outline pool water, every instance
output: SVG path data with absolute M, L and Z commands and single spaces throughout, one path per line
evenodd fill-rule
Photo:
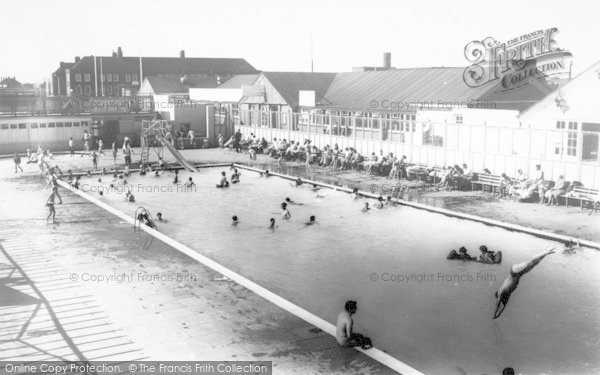
M 134 175 L 127 179 L 137 203 L 126 202 L 122 191 L 107 191 L 102 200 L 132 216 L 139 205 L 162 214 L 169 222 L 159 224 L 158 230 L 332 323 L 348 298 L 359 301 L 354 330 L 371 337 L 376 346 L 424 373 L 499 373 L 509 365 L 522 373 L 594 373 L 600 371 L 600 271 L 600 252 L 584 248 L 571 255 L 562 253 L 562 245 L 528 235 L 407 207 L 391 207 L 360 212 L 366 199 L 352 200 L 348 194 L 323 188 L 320 199 L 307 187 L 292 187 L 289 181 L 276 177 L 263 178 L 256 173 L 242 170 L 241 182 L 226 189 L 215 189 L 223 169 L 230 176 L 229 168 L 210 168 L 193 174 L 180 172 L 180 182 L 192 176 L 196 184 L 195 191 L 171 184 L 174 174 L 168 173 L 160 177 Z M 495 306 L 494 294 L 508 274 L 511 265 L 528 260 L 549 246 L 555 246 L 561 251 L 547 257 L 521 280 L 502 316 L 492 321 Z M 502 265 L 489 265 L 445 259 L 449 251 L 464 245 L 475 256 L 481 244 L 503 252 Z M 99 186 L 107 188 L 113 177 L 104 176 L 100 183 L 96 177 L 82 180 L 82 190 L 95 194 Z M 287 197 L 303 205 L 290 205 L 291 219 L 282 220 L 280 204 Z M 276 218 L 278 229 L 268 230 L 270 217 Z M 316 216 L 317 225 L 304 226 L 312 214 Z M 230 225 L 233 214 L 240 218 L 239 226 Z

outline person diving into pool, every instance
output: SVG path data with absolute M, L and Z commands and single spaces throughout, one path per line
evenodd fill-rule
M 535 267 L 546 256 L 555 252 L 554 248 L 550 248 L 545 252 L 534 257 L 530 261 L 517 264 L 512 266 L 509 274 L 498 291 L 494 294 L 497 299 L 496 308 L 493 319 L 499 318 L 505 308 L 512 293 L 517 287 L 521 277 Z

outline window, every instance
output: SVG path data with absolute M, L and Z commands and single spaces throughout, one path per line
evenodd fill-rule
M 19 129 L 27 129 L 27 124 L 25 123 L 19 123 L 18 126 Z
M 76 91 L 76 95 L 81 95 L 82 93 L 82 89 L 81 85 L 77 85 L 76 88 L 75 93 Z
M 577 130 L 578 125 L 577 122 L 568 122 L 568 129 L 573 130 Z
M 112 95 L 112 86 L 107 86 L 107 95 Z
M 85 83 L 86 82 L 90 82 L 91 80 L 91 75 L 90 73 L 86 73 L 84 76 Z
M 9 129 L 9 125 L 7 124 L 0 124 L 0 128 L 1 130 L 5 130 Z
M 557 121 L 556 126 L 557 129 L 565 129 L 565 121 Z
M 73 125 L 73 127 L 80 127 L 80 122 L 74 122 Z
M 131 75 L 130 73 L 126 73 L 125 76 L 125 80 L 126 82 L 130 82 L 131 80 Z M 161 76 L 160 73 L 159 76 Z
M 46 126 L 46 123 L 40 123 L 39 126 L 39 128 L 46 128 L 47 124 Z
M 133 75 L 132 73 L 132 79 L 133 81 L 137 81 L 138 80 L 138 76 L 135 72 Z
M 82 75 L 80 73 L 76 73 L 75 76 L 75 81 L 77 82 L 81 82 L 82 78 Z
M 38 124 L 36 123 L 31 123 L 30 125 L 30 129 L 36 129 L 38 128 Z
M 72 127 L 72 122 L 66 122 L 65 125 L 65 127 Z
M 455 117 L 455 123 L 458 124 L 463 124 L 463 118 L 462 114 L 456 114 Z
M 112 82 L 112 75 L 111 73 L 107 73 L 106 75 L 106 79 L 108 82 Z
M 60 128 L 64 127 L 64 123 L 62 122 L 57 122 L 56 124 L 56 128 Z
M 52 122 L 51 122 L 49 123 L 48 124 L 48 128 L 55 128 L 56 126 L 56 124 Z
M 114 73 L 113 76 L 113 81 L 115 82 L 119 82 L 119 75 L 118 73 Z
M 86 121 L 82 121 L 81 124 L 82 127 L 86 127 L 88 126 L 88 122 Z
M 84 91 L 85 89 L 85 95 L 88 95 L 88 97 L 91 93 L 91 86 L 87 85 L 86 84 Z
M 576 156 L 577 140 L 577 133 L 575 132 L 570 132 L 568 133 L 567 142 L 567 155 L 572 156 Z

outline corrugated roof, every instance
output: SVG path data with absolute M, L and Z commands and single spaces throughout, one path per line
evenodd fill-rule
M 299 72 L 262 72 L 265 77 L 273 86 L 286 102 L 289 106 L 296 107 L 299 103 L 299 90 L 311 90 L 315 91 L 316 101 L 320 101 L 336 76 L 336 73 L 321 73 Z
M 500 94 L 496 93 L 499 82 L 485 85 L 475 88 L 467 86 L 463 80 L 464 67 L 436 67 L 430 68 L 397 69 L 393 70 L 338 73 L 326 92 L 323 98 L 317 100 L 317 105 L 325 107 L 372 110 L 376 108 L 382 109 L 383 100 L 400 103 L 427 102 L 436 105 L 440 102 L 448 103 L 494 100 L 496 109 L 513 109 L 522 110 L 530 106 L 546 95 L 548 91 L 534 87 L 513 90 Z
M 244 85 L 252 85 L 256 81 L 259 76 L 258 74 L 238 74 L 219 86 L 217 88 L 232 89 L 240 89 Z

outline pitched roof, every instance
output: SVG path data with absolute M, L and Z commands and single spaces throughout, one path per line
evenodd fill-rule
M 189 74 L 238 74 L 253 73 L 258 72 L 245 59 L 237 58 L 199 58 L 165 57 L 141 57 L 144 76 L 148 76 L 167 73 L 184 75 Z M 140 61 L 140 57 L 127 57 L 97 56 L 97 62 L 98 70 L 101 62 L 103 71 L 117 72 L 134 71 L 139 69 Z M 94 60 L 94 56 L 85 56 L 71 68 L 75 71 L 88 71 L 93 69 Z
M 152 88 L 155 94 L 166 94 L 181 93 L 185 93 L 189 92 L 189 89 L 183 85 L 180 79 L 176 78 L 171 78 L 154 76 L 150 76 L 145 78 Z
M 473 88 L 466 85 L 463 79 L 464 67 L 434 67 L 429 68 L 393 69 L 395 70 L 338 73 L 326 92 L 323 98 L 317 100 L 317 105 L 325 107 L 372 110 L 375 102 L 378 108 L 385 101 L 399 103 L 429 103 L 433 106 L 443 103 L 474 103 L 478 100 L 485 101 L 494 101 L 495 109 L 510 109 L 523 110 L 536 102 L 549 91 L 535 88 L 517 89 L 502 93 L 497 93 L 497 84 L 491 84 Z
M 336 73 L 321 73 L 299 72 L 263 72 L 264 77 L 269 81 L 289 106 L 295 107 L 299 105 L 299 90 L 311 90 L 315 91 L 315 99 L 317 102 L 322 98 L 336 76 Z
M 252 85 L 256 81 L 259 76 L 258 74 L 237 74 L 217 88 L 232 89 L 240 89 L 244 85 Z

